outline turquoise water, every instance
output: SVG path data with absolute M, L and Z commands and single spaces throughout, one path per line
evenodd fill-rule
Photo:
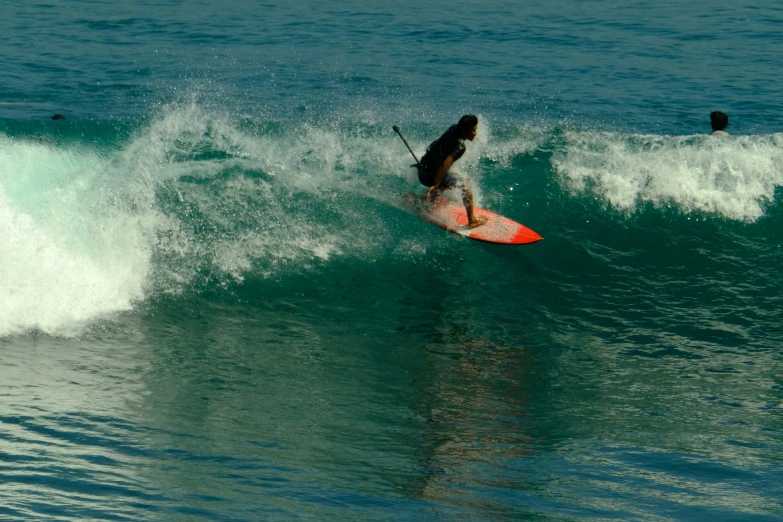
M 778 87 L 783 9 L 775 5 L 564 2 L 525 6 L 503 1 L 372 4 L 344 1 L 283 4 L 250 2 L 116 3 L 84 0 L 9 6 L 0 22 L 4 74 L 0 91 L 0 516 L 9 520 L 780 520 L 783 516 L 782 256 L 783 234 L 783 108 Z M 480 115 L 479 135 L 456 166 L 473 180 L 479 204 L 523 223 L 546 238 L 533 246 L 509 247 L 474 242 L 428 224 L 405 207 L 401 194 L 423 191 L 408 168 L 412 158 L 390 127 L 399 125 L 417 154 L 467 111 Z M 712 109 L 730 114 L 730 138 L 707 137 Z

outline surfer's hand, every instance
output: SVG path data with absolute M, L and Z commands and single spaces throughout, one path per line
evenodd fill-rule
M 433 186 L 428 189 L 424 199 L 426 200 L 424 201 L 429 201 L 431 194 L 435 191 L 437 187 L 435 186 Z

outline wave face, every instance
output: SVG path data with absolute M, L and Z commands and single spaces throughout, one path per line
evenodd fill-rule
M 130 309 L 156 296 L 230 286 L 248 279 L 265 279 L 329 268 L 333 260 L 367 260 L 387 256 L 402 264 L 419 262 L 433 248 L 469 249 L 471 245 L 437 234 L 405 209 L 401 195 L 420 191 L 407 150 L 387 126 L 371 119 L 337 119 L 329 124 L 277 121 L 234 116 L 193 104 L 172 106 L 116 141 L 97 146 L 78 139 L 33 138 L 21 132 L 0 138 L 0 160 L 7 166 L 0 187 L 3 234 L 7 242 L 0 268 L 4 276 L 0 336 L 35 330 L 56 334 L 74 333 L 91 321 Z M 715 138 L 704 136 L 674 137 L 579 131 L 564 127 L 497 126 L 482 117 L 481 132 L 457 165 L 462 174 L 473 179 L 478 204 L 512 217 L 539 231 L 551 243 L 568 240 L 572 249 L 586 249 L 595 242 L 618 253 L 610 265 L 617 270 L 634 268 L 619 253 L 640 249 L 637 236 L 649 236 L 652 225 L 660 243 L 645 248 L 668 249 L 686 264 L 693 249 L 679 247 L 700 236 L 699 255 L 715 260 L 731 254 L 735 268 L 778 253 L 783 139 L 780 135 Z M 403 129 L 419 156 L 440 128 L 410 125 Z M 700 231 L 685 223 L 702 222 Z

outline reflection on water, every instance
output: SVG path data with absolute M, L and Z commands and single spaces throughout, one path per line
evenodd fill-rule
M 136 314 L 120 317 L 74 340 L 32 335 L 2 340 L 0 432 L 3 442 L 2 469 L 11 486 L 0 493 L 7 515 L 21 519 L 49 512 L 72 518 L 148 518 L 152 512 L 173 519 L 233 517 L 393 518 L 397 516 L 507 518 L 581 515 L 634 518 L 672 506 L 694 514 L 769 515 L 778 505 L 780 477 L 780 390 L 774 370 L 778 355 L 700 346 L 699 357 L 684 357 L 678 351 L 643 355 L 572 330 L 545 331 L 512 306 L 498 306 L 496 286 L 475 283 L 474 263 L 445 251 L 426 267 L 395 267 L 377 263 L 337 268 L 340 279 L 317 273 L 273 281 L 249 281 L 230 290 L 159 300 Z M 522 291 L 504 299 L 507 305 L 527 299 Z

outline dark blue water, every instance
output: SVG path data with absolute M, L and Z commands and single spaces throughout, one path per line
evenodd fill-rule
M 783 9 L 775 5 L 564 2 L 526 6 L 494 1 L 362 5 L 347 1 L 265 4 L 252 2 L 114 3 L 79 1 L 6 6 L 2 19 L 0 108 L 0 518 L 12 520 L 761 520 L 783 518 L 782 246 L 783 110 L 778 87 Z M 546 239 L 523 248 L 484 244 L 442 231 L 410 211 L 400 195 L 423 190 L 408 167 L 413 159 L 390 127 L 399 124 L 417 154 L 466 112 L 480 115 L 479 133 L 454 168 L 472 178 L 478 204 L 528 225 Z M 709 113 L 717 109 L 730 115 L 729 138 L 709 137 Z

